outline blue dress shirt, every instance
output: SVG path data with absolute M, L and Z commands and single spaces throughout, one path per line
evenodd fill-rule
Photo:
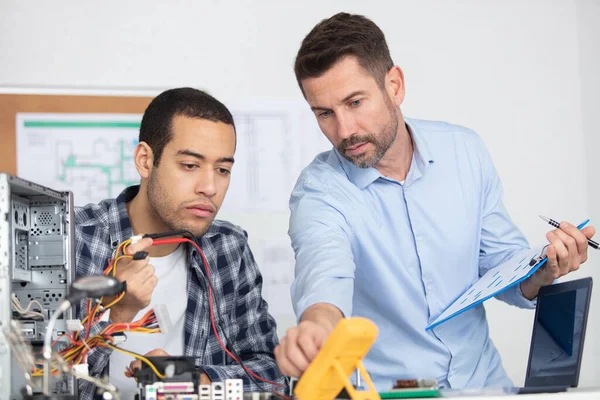
M 385 177 L 374 168 L 361 169 L 343 158 L 335 149 L 322 153 L 301 173 L 290 199 L 291 215 L 289 233 L 296 256 L 295 279 L 291 289 L 292 300 L 298 319 L 308 307 L 317 303 L 329 303 L 338 307 L 345 316 L 363 316 L 375 322 L 379 329 L 379 337 L 363 362 L 378 390 L 390 389 L 397 379 L 437 378 L 442 386 L 456 388 L 513 385 L 504 370 L 499 354 L 490 338 L 484 306 L 480 305 L 426 332 L 425 327 L 481 276 L 517 252 L 529 247 L 526 239 L 511 220 L 502 202 L 502 186 L 490 156 L 478 134 L 463 127 L 440 122 L 406 119 L 414 146 L 413 158 L 406 180 L 402 182 Z M 518 285 L 497 296 L 503 301 L 523 308 L 533 308 L 536 304 L 524 298 Z

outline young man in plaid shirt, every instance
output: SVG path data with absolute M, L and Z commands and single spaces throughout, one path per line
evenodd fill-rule
M 214 220 L 229 186 L 236 142 L 235 126 L 231 113 L 222 103 L 202 91 L 189 88 L 179 88 L 164 92 L 155 98 L 145 111 L 140 128 L 139 142 L 133 154 L 136 168 L 141 177 L 141 185 L 126 188 L 118 197 L 76 209 L 76 258 L 78 275 L 102 274 L 118 245 L 133 235 L 167 232 L 184 229 L 194 234 L 207 258 L 213 291 L 213 305 L 219 312 L 209 312 L 207 274 L 201 257 L 193 246 L 176 244 L 151 247 L 151 239 L 144 239 L 130 246 L 127 252 L 147 251 L 150 255 L 142 260 L 125 259 L 118 263 L 116 278 L 127 283 L 127 294 L 110 309 L 110 323 L 135 321 L 156 304 L 166 304 L 174 327 L 166 334 L 127 333 L 128 340 L 119 347 L 140 354 L 159 355 L 167 354 L 193 356 L 202 372 L 202 383 L 235 378 L 244 379 L 244 390 L 267 391 L 285 382 L 274 360 L 273 351 L 278 342 L 275 323 L 261 294 L 262 278 L 249 247 L 245 231 L 229 222 Z M 134 358 L 106 348 L 95 348 L 88 354 L 89 373 L 95 376 L 110 375 L 110 379 L 122 392 L 122 399 L 131 398 L 136 391 L 134 379 L 124 377 L 124 370 Z M 211 317 L 215 318 L 220 341 L 254 373 L 270 383 L 249 380 L 241 365 L 231 359 L 219 343 L 211 326 Z M 92 384 L 81 381 L 80 398 L 91 399 L 96 391 Z M 96 324 L 90 331 L 91 336 L 106 326 L 107 322 Z M 81 319 L 85 318 L 85 308 L 82 308 Z

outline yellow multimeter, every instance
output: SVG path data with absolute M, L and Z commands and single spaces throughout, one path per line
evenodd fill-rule
M 303 374 L 295 387 L 294 394 L 300 400 L 333 400 L 339 393 L 345 387 L 352 400 L 380 400 L 380 397 L 373 384 L 361 361 L 366 355 L 376 339 L 378 332 L 376 325 L 370 320 L 360 317 L 352 317 L 339 321 L 335 328 L 322 347 L 317 355 Z M 350 376 L 357 368 L 369 390 L 363 391 L 357 391 L 349 380 Z

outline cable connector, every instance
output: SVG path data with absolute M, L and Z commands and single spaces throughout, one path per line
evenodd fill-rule
M 76 364 L 72 366 L 72 370 L 76 372 L 76 373 L 80 375 L 89 376 L 89 370 L 88 365 L 87 363 L 83 363 L 81 364 Z
M 133 235 L 135 236 L 131 236 L 130 241 L 131 239 L 131 244 L 134 244 L 142 240 L 143 236 L 141 235 Z
M 170 237 L 182 236 L 191 235 L 188 230 L 177 230 L 173 231 L 165 232 L 161 233 L 147 234 L 143 235 L 143 238 L 147 238 L 156 239 Z
M 77 319 L 69 319 L 66 321 L 67 329 L 71 332 L 78 332 L 83 330 L 84 328 L 81 322 L 81 320 Z
M 225 379 L 225 400 L 235 400 L 240 399 L 244 397 L 243 388 L 243 379 Z
M 139 251 L 135 253 L 132 258 L 134 261 L 143 260 L 149 255 L 149 253 L 145 251 Z
M 110 320 L 110 309 L 109 309 L 105 311 L 101 314 L 99 321 L 104 322 L 109 322 Z
M 126 334 L 124 333 L 116 333 L 112 335 L 113 341 L 113 345 L 115 345 L 115 346 L 123 343 L 126 342 L 127 338 Z
M 170 317 L 167 307 L 163 304 L 159 304 L 154 306 L 154 313 L 156 317 L 159 327 L 161 334 L 167 334 L 172 327 L 172 323 Z

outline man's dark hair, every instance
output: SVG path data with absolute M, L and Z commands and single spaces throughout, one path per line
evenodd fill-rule
M 339 13 L 329 18 L 323 20 L 315 26 L 303 40 L 297 55 L 294 69 L 299 86 L 303 90 L 301 81 L 307 78 L 320 76 L 328 70 L 337 62 L 347 56 L 355 56 L 363 68 L 374 77 L 380 87 L 384 87 L 384 75 L 394 66 L 383 32 L 373 21 L 361 15 L 354 15 L 346 13 Z
M 208 120 L 214 122 L 221 122 L 233 126 L 235 133 L 235 126 L 232 114 L 223 103 L 203 91 L 192 88 L 185 87 L 172 89 L 163 92 L 153 99 L 145 111 L 140 127 L 139 140 L 147 143 L 153 151 L 154 157 L 154 166 L 158 166 L 164 148 L 172 138 L 172 122 L 175 116 L 182 116 Z

